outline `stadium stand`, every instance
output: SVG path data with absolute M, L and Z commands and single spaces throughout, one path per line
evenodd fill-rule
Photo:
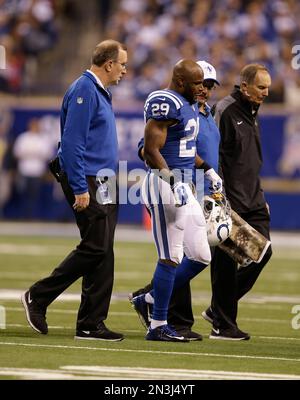
M 76 0 L 0 0 L 0 42 L 7 50 L 7 69 L 0 71 L 0 91 L 25 94 L 62 94 L 65 88 L 81 68 L 87 67 L 82 61 L 86 59 L 87 52 L 94 43 L 108 37 L 125 42 L 130 50 L 130 64 L 126 84 L 115 89 L 118 99 L 129 99 L 143 101 L 147 93 L 157 87 L 164 87 L 169 79 L 168 72 L 177 60 L 184 57 L 211 60 L 218 71 L 222 85 L 217 92 L 219 98 L 227 94 L 237 77 L 238 72 L 244 64 L 254 61 L 264 63 L 272 73 L 273 83 L 268 102 L 273 103 L 287 102 L 293 104 L 293 99 L 299 92 L 299 70 L 292 68 L 293 46 L 300 42 L 300 3 L 295 0 L 208 0 L 204 1 L 184 0 L 126 0 L 106 2 L 91 0 L 87 3 Z
M 300 2 L 296 0 L 114 0 L 107 1 L 87 0 L 0 0 L 0 58 L 4 48 L 6 55 L 6 68 L 0 70 L 0 218 L 21 220 L 24 216 L 21 211 L 22 202 L 17 192 L 17 162 L 12 151 L 15 139 L 25 130 L 30 118 L 39 118 L 45 139 L 51 141 L 54 155 L 60 134 L 59 123 L 59 110 L 63 94 L 69 85 L 88 65 L 87 61 L 91 50 L 97 42 L 109 37 L 126 43 L 129 50 L 129 60 L 128 71 L 122 85 L 112 88 L 119 137 L 120 159 L 129 161 L 128 168 L 140 168 L 141 164 L 136 154 L 136 145 L 143 132 L 143 102 L 152 90 L 165 87 L 169 79 L 168 73 L 175 62 L 184 57 L 209 60 L 216 67 L 221 85 L 211 98 L 211 104 L 231 91 L 233 84 L 238 82 L 238 74 L 242 66 L 251 62 L 261 62 L 271 70 L 272 84 L 269 96 L 262 109 L 261 118 L 264 165 L 262 171 L 263 184 L 271 207 L 273 229 L 300 229 L 299 219 L 294 216 L 295 202 L 300 201 L 300 127 L 299 105 L 300 89 Z M 51 177 L 46 174 L 42 177 L 44 185 L 34 218 L 40 220 L 68 220 L 73 217 L 64 204 L 58 185 L 53 185 Z M 124 223 L 142 223 L 144 216 L 142 206 L 121 206 L 120 221 Z M 282 214 L 282 209 L 289 211 Z

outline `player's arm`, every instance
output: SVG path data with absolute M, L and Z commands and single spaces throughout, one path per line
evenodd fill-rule
M 165 160 L 160 151 L 164 145 L 166 141 L 167 135 L 167 129 L 177 121 L 173 120 L 159 120 L 149 119 L 146 124 L 144 138 L 144 149 L 143 156 L 150 168 L 158 170 L 163 173 L 162 175 L 163 179 L 170 182 L 170 177 L 172 174 Z
M 138 143 L 138 157 L 142 160 L 140 161 L 145 161 L 144 156 L 144 137 L 142 137 Z
M 168 127 L 175 124 L 177 120 L 160 120 L 160 121 L 149 119 L 146 125 L 144 139 L 144 153 L 143 155 L 147 164 L 153 169 L 159 170 L 159 174 L 162 179 L 168 183 L 169 183 L 175 199 L 175 206 L 178 207 L 184 206 L 188 201 L 188 194 L 182 182 L 180 181 L 176 181 L 174 174 L 169 168 L 165 160 L 160 151 L 166 141 Z

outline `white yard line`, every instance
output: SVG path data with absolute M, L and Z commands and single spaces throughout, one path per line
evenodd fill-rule
M 277 323 L 284 324 L 290 324 L 292 320 L 288 319 L 281 319 L 259 318 L 251 318 L 241 317 L 240 316 L 239 321 L 254 322 L 259 322 L 270 323 L 279 324 Z M 111 316 L 119 316 L 134 317 L 134 318 L 138 315 L 133 311 L 110 311 L 109 314 Z M 69 314 L 74 315 L 78 313 L 78 311 L 77 310 L 65 309 L 57 309 L 51 308 L 50 312 L 53 313 Z M 20 307 L 5 307 L 6 311 L 23 312 L 24 312 L 24 308 Z M 203 320 L 203 319 L 202 315 L 199 315 L 195 314 L 194 317 L 196 319 Z
M 146 379 L 163 379 L 167 380 L 172 379 L 180 380 L 191 379 L 213 379 L 257 380 L 300 380 L 300 375 L 282 374 L 276 374 L 248 372 L 205 370 L 172 369 L 150 368 L 116 367 L 106 366 L 92 366 L 69 365 L 63 366 L 58 369 L 19 368 L 0 368 L 0 376 L 10 376 L 19 377 L 22 379 L 72 379 L 103 379 L 133 379 L 137 380 Z
M 277 295 L 253 294 L 248 294 L 241 301 L 241 303 L 256 303 L 260 304 L 267 303 L 281 303 L 300 304 L 300 295 Z M 4 289 L 0 289 L 0 300 L 19 300 L 24 290 Z M 64 293 L 55 300 L 68 301 L 80 301 L 80 293 Z M 203 304 L 203 302 L 207 301 L 211 296 L 210 292 L 204 292 L 193 297 L 194 304 Z M 112 297 L 112 301 L 124 301 L 128 302 L 128 293 L 114 293 Z
M 73 326 L 62 326 L 48 325 L 49 330 L 53 329 L 70 330 L 75 331 L 75 327 Z M 6 327 L 25 328 L 28 328 L 28 324 L 6 324 Z M 123 332 L 132 333 L 139 333 L 141 332 L 141 328 L 140 330 L 136 329 L 122 329 Z
M 1 221 L 0 228 L 0 235 L 6 235 L 4 236 L 12 235 L 37 236 L 72 237 L 79 238 L 78 230 L 75 223 L 39 223 L 31 222 L 23 223 L 10 221 L 8 222 Z M 145 229 L 140 226 L 130 225 L 118 225 L 116 231 L 116 240 L 144 242 L 153 242 L 151 231 Z M 271 236 L 272 243 L 274 247 L 279 246 L 294 247 L 299 248 L 300 234 L 296 232 L 272 231 Z
M 65 256 L 72 250 L 72 246 L 57 245 L 45 244 L 18 244 L 11 242 L 7 242 L 3 243 L 0 243 L 0 254 L 12 255 L 19 256 Z M 292 250 L 287 247 L 279 248 L 275 248 L 273 252 L 272 258 L 277 259 L 300 260 L 299 250 L 299 243 L 297 248 L 295 245 Z M 140 253 L 136 253 L 128 252 L 125 255 L 123 250 L 120 254 L 116 248 L 115 258 L 117 258 L 126 256 L 127 259 L 132 259 L 134 260 L 140 258 Z M 129 239 L 128 242 L 134 242 L 133 240 Z M 147 260 L 143 263 L 147 265 Z
M 60 370 L 42 369 L 17 368 L 0 368 L 0 376 L 20 377 L 20 379 L 35 380 L 67 380 L 96 379 L 100 379 L 95 376 L 91 377 L 87 376 L 76 375 L 66 372 Z
M 121 367 L 99 366 L 62 366 L 61 369 L 66 370 L 73 373 L 77 371 L 79 372 L 86 371 L 102 375 L 109 374 L 107 375 L 117 374 L 117 376 L 124 376 L 138 379 L 146 377 L 153 379 L 200 379 L 275 379 L 293 379 L 300 380 L 300 375 L 274 374 L 250 372 L 221 371 L 217 370 L 203 370 L 181 369 L 148 368 L 138 367 Z
M 300 338 L 288 337 L 281 337 L 261 336 L 257 336 L 251 335 L 252 338 L 256 338 L 263 339 L 271 340 L 300 341 Z M 76 329 L 72 326 L 58 326 L 50 325 L 47 327 L 51 330 L 52 329 L 57 329 L 72 330 Z M 138 333 L 145 332 L 145 330 L 141 328 L 142 329 L 123 329 L 121 330 L 125 333 Z M 28 324 L 6 324 L 6 327 L 24 328 L 28 328 Z
M 245 355 L 229 354 L 207 353 L 183 352 L 161 351 L 147 350 L 127 349 L 103 348 L 99 347 L 77 346 L 58 345 L 44 344 L 23 343 L 19 342 L 0 342 L 0 345 L 7 346 L 17 346 L 43 348 L 68 349 L 66 350 L 88 350 L 101 351 L 133 353 L 138 353 L 157 354 L 166 356 L 169 355 L 183 355 L 197 357 L 212 357 L 238 359 L 249 359 L 262 360 L 295 362 L 296 363 L 300 362 L 300 358 L 275 357 L 265 356 L 257 356 Z

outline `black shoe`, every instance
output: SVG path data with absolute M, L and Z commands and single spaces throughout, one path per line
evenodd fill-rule
M 112 341 L 121 341 L 124 339 L 124 335 L 111 331 L 103 324 L 101 324 L 101 326 L 98 330 L 94 331 L 86 330 L 77 330 L 76 333 L 75 339 L 93 340 Z
M 208 322 L 212 324 L 213 324 L 213 316 L 214 318 L 213 313 L 211 307 L 207 308 L 205 311 L 204 310 L 201 314 L 204 319 Z
M 48 328 L 45 315 L 46 314 L 46 310 L 39 306 L 39 305 L 32 297 L 31 299 L 30 291 L 27 291 L 22 295 L 21 300 L 23 305 L 25 309 L 27 321 L 34 330 L 42 334 L 47 334 L 48 332 Z
M 142 324 L 146 329 L 148 329 L 150 325 L 152 317 L 153 309 L 153 304 L 150 304 L 146 302 L 145 297 L 145 293 L 140 295 L 132 298 L 131 303 L 137 313 Z
M 132 298 L 133 298 L 138 296 L 142 294 L 145 294 L 151 291 L 153 287 L 151 286 L 153 285 L 149 284 L 144 287 L 137 290 L 131 293 L 129 293 L 129 299 L 131 302 Z
M 175 327 L 176 332 L 182 336 L 189 341 L 200 341 L 203 339 L 202 335 L 197 333 L 193 331 L 189 328 L 185 327 Z
M 211 333 L 209 337 L 211 339 L 229 340 L 238 341 L 243 340 L 247 340 L 251 339 L 249 334 L 242 331 L 238 328 L 234 328 L 222 329 L 213 327 Z

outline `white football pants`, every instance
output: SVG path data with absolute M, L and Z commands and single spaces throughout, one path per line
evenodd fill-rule
M 184 254 L 190 259 L 196 261 L 209 264 L 211 260 L 211 254 L 209 245 L 207 239 L 206 223 L 202 209 L 192 192 L 190 185 L 186 182 L 185 185 L 189 200 L 187 204 L 180 207 L 176 207 L 173 193 L 169 184 L 152 172 L 148 172 L 144 180 L 142 187 L 142 198 L 144 203 L 151 213 L 152 231 L 156 246 L 159 258 L 165 260 L 171 260 L 177 264 L 181 263 Z

